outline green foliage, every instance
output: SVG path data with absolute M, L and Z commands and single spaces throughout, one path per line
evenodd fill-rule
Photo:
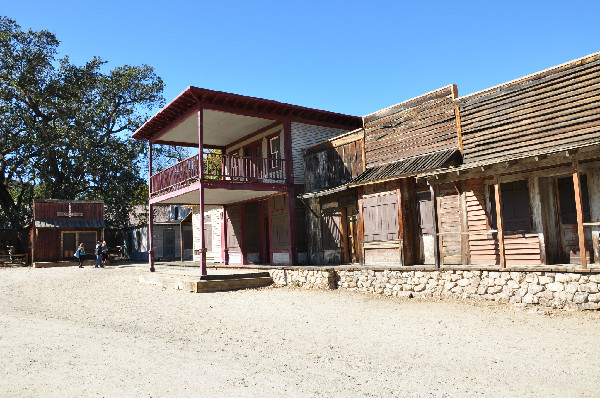
M 143 143 L 129 138 L 129 134 L 137 129 L 155 108 L 163 105 L 163 82 L 149 65 L 118 67 L 108 72 L 103 71 L 106 62 L 96 57 L 82 66 L 71 64 L 68 57 L 57 58 L 59 42 L 53 33 L 46 31 L 24 31 L 11 19 L 0 16 L 0 224 L 8 224 L 15 228 L 22 228 L 31 217 L 31 202 L 35 198 L 104 200 L 106 205 L 106 220 L 109 228 L 127 227 L 132 206 L 147 201 L 146 181 L 139 176 L 147 149 Z

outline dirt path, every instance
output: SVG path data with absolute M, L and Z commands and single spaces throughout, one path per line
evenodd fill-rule
M 133 267 L 100 269 L 98 268 L 0 269 L 0 397 L 59 397 L 70 396 L 93 397 L 129 396 L 150 397 L 257 397 L 339 397 L 446 396 L 450 397 L 501 396 L 597 396 L 600 377 L 600 313 L 559 313 L 549 316 L 507 306 L 391 299 L 341 291 L 311 291 L 282 288 L 205 294 L 194 294 L 138 283 L 139 270 Z

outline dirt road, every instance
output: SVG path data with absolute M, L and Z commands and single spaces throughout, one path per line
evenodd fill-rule
M 106 268 L 0 269 L 0 397 L 108 397 L 117 396 L 154 397 L 383 397 L 406 396 L 416 397 L 571 396 L 599 396 L 600 377 L 600 314 L 596 312 L 557 312 L 549 315 L 503 305 L 392 299 L 342 291 L 312 291 L 283 288 L 203 294 L 194 294 L 138 283 L 141 270 L 131 266 Z

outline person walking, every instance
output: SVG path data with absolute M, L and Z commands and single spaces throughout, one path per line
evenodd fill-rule
M 84 248 L 84 244 L 82 243 L 80 243 L 75 253 L 75 257 L 78 259 L 79 263 L 79 268 L 83 268 L 82 264 L 83 262 L 83 258 L 85 254 Z
M 105 240 L 102 243 L 102 261 L 103 267 L 108 264 L 109 255 L 108 252 L 108 247 Z
M 95 250 L 96 258 L 96 262 L 94 268 L 99 268 L 97 267 L 104 268 L 104 266 L 102 263 L 102 242 L 98 241 Z

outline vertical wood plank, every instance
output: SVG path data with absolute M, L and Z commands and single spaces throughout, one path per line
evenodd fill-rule
M 348 245 L 348 235 L 347 220 L 348 218 L 347 213 L 347 209 L 345 206 L 341 206 L 340 210 L 341 235 L 341 239 L 342 257 L 345 264 L 350 262 L 349 250 Z
M 580 176 L 578 170 L 578 162 L 576 159 L 573 163 L 573 177 L 575 197 L 576 210 L 577 214 L 578 234 L 579 246 L 581 262 L 581 266 L 583 270 L 587 269 L 587 263 L 585 245 L 585 239 L 583 221 L 583 205 L 581 193 L 581 189 Z
M 241 257 L 242 265 L 247 264 L 247 260 L 246 237 L 246 226 L 245 207 L 245 203 L 243 202 L 239 204 L 240 229 L 240 234 L 239 245 L 241 253 Z
M 444 265 L 443 240 L 443 235 L 439 232 L 442 231 L 442 222 L 443 216 L 441 210 L 441 200 L 439 200 L 440 194 L 440 184 L 434 184 L 434 195 L 436 198 L 436 202 L 435 206 L 437 214 L 438 214 L 436 226 L 436 242 L 438 250 L 437 251 L 437 255 L 438 267 Z
M 502 205 L 499 179 L 496 175 L 494 178 L 494 187 L 496 208 L 497 226 L 497 234 L 499 245 L 500 266 L 502 269 L 506 268 L 505 248 L 504 243 L 504 236 L 502 216 Z
M 227 206 L 223 205 L 223 212 L 221 230 L 222 257 L 222 260 L 226 266 L 229 264 L 228 244 L 227 233 L 228 233 L 227 228 L 227 214 L 226 207 Z

